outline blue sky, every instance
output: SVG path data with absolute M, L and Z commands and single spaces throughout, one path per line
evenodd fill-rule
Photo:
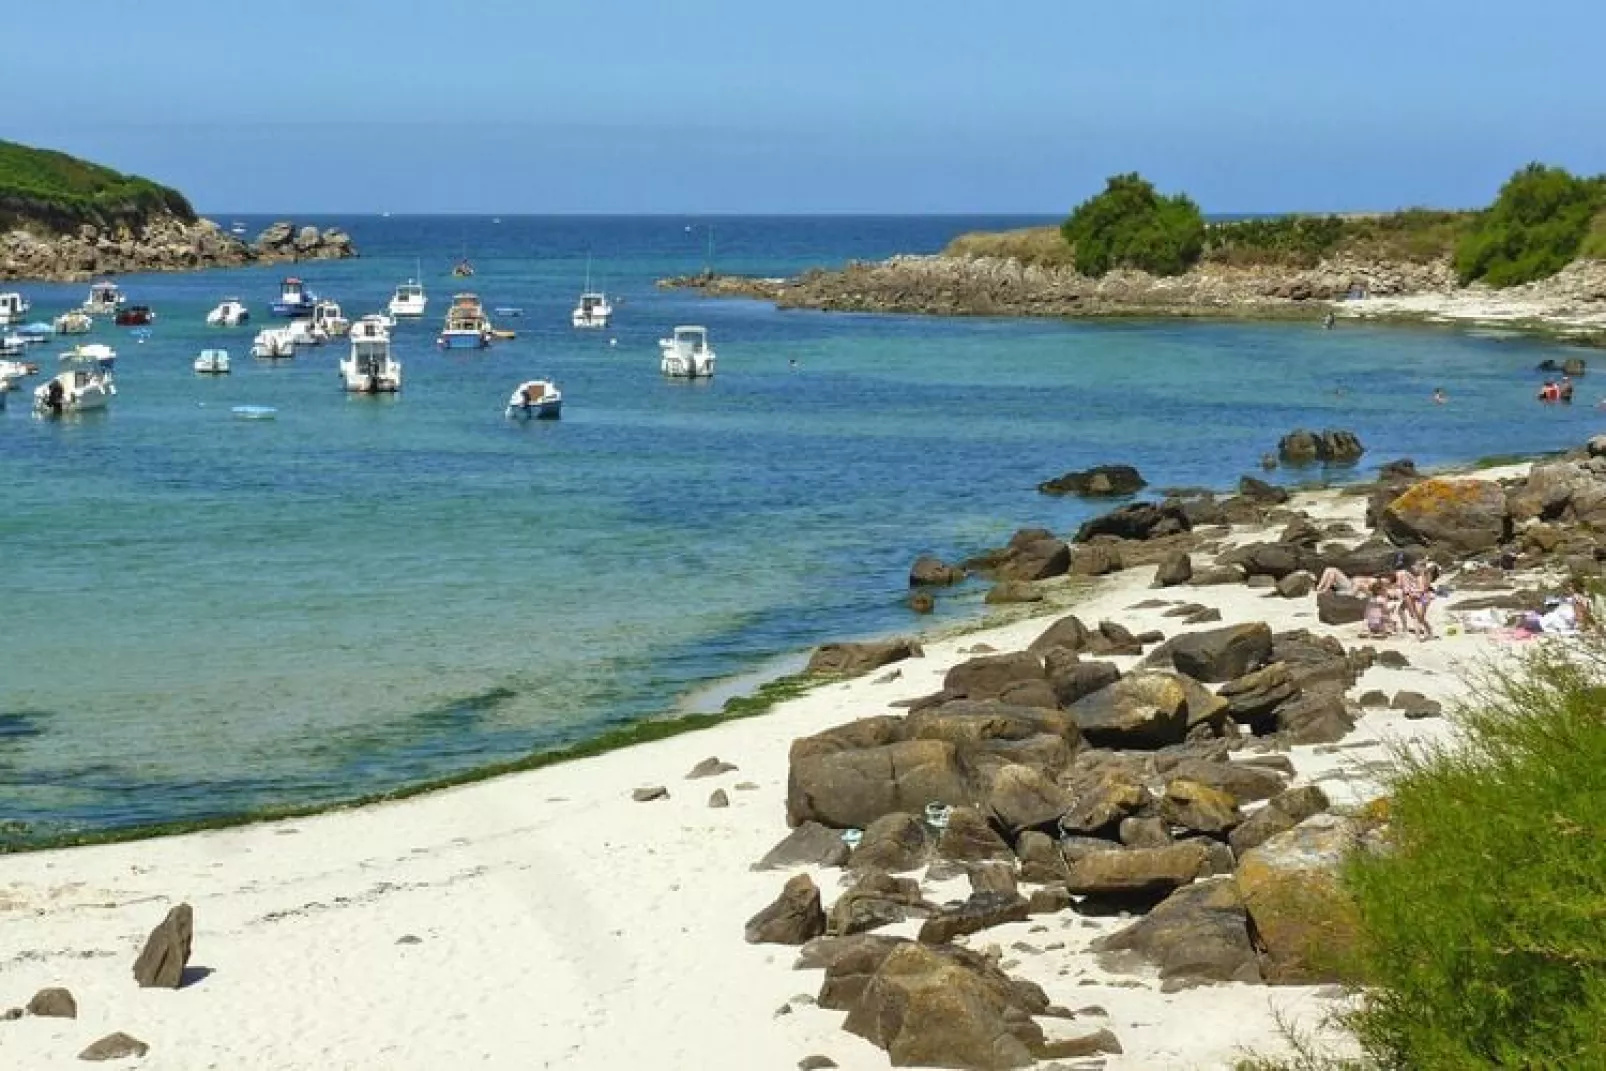
M 1130 0 L 1115 5 L 1042 0 L 986 4 L 970 0 L 817 0 L 798 6 L 739 0 L 592 0 L 558 5 L 547 0 L 328 0 L 315 4 L 179 0 L 34 2 L 29 37 L 72 46 L 8 49 L 0 136 L 67 150 L 178 185 L 204 210 L 246 212 L 1062 212 L 1118 171 L 1140 170 L 1168 189 L 1187 189 L 1210 211 L 1335 210 L 1483 203 L 1514 168 L 1534 158 L 1593 173 L 1606 171 L 1606 83 L 1599 60 L 1606 8 L 1599 0 L 1361 0 L 1327 5 L 1285 0 Z M 102 20 L 116 32 L 84 32 Z

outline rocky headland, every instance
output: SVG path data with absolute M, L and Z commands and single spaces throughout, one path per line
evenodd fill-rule
M 81 281 L 97 275 L 149 271 L 172 271 L 356 256 L 350 237 L 338 229 L 275 223 L 248 243 L 196 214 L 182 193 L 140 177 L 127 175 L 61 153 L 0 141 L 0 280 Z
M 1068 266 L 1035 264 L 1013 258 L 948 253 L 933 255 L 901 255 L 879 262 L 855 262 L 835 270 L 816 270 L 786 279 L 704 274 L 662 280 L 662 287 L 697 289 L 711 296 L 770 300 L 783 308 L 956 316 L 1111 317 L 1132 316 L 1286 319 L 1319 319 L 1330 311 L 1340 316 L 1547 325 L 1582 335 L 1606 331 L 1606 261 L 1580 261 L 1549 279 L 1498 291 L 1482 284 L 1460 287 L 1448 258 L 1424 262 L 1337 257 L 1310 267 L 1205 263 L 1171 278 L 1121 269 L 1093 279 Z

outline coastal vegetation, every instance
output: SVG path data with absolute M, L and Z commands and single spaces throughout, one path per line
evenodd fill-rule
M 1385 1068 L 1527 1067 L 1540 1068 L 1606 1067 L 1606 1038 L 1599 1026 L 1606 1013 L 1606 794 L 1601 793 L 1601 770 L 1606 767 L 1606 639 L 1592 633 L 1571 646 L 1547 645 L 1532 652 L 1513 669 L 1491 673 L 1461 715 L 1462 744 L 1405 758 L 1390 802 L 1387 851 L 1357 854 L 1346 875 L 1361 916 L 1360 973 L 1367 987 L 1364 1002 L 1349 1024 L 1369 1056 Z
M 1580 178 L 1562 169 L 1534 163 L 1517 172 L 1503 186 L 1494 204 L 1480 214 L 1456 247 L 1455 266 L 1462 284 L 1480 280 L 1496 287 L 1518 285 L 1554 275 L 1581 254 L 1586 238 L 1594 238 L 1593 246 L 1599 247 L 1606 228 L 1598 219 L 1606 208 L 1606 177 Z
M 1135 269 L 1158 275 L 1180 275 L 1197 262 L 1204 248 L 1205 224 L 1198 205 L 1185 194 L 1161 196 L 1152 184 L 1134 172 L 1110 177 L 1104 191 L 1079 205 L 1060 227 L 1065 243 L 1074 249 L 1075 266 L 1085 275 L 1099 277 L 1115 269 Z
M 86 224 L 98 227 L 139 226 L 156 216 L 171 216 L 190 223 L 197 217 L 188 200 L 180 192 L 138 176 L 131 176 L 63 153 L 0 140 L 0 230 L 29 229 L 48 234 L 66 233 Z
M 1575 259 L 1606 259 L 1606 178 L 1579 178 L 1562 169 L 1532 163 L 1511 177 L 1493 204 L 1480 212 L 1415 208 L 1390 213 L 1298 214 L 1206 221 L 1187 195 L 1161 196 L 1143 176 L 1128 173 L 1110 178 L 1104 191 L 1080 204 L 1061 226 L 959 235 L 943 251 L 947 256 L 1005 258 L 1040 267 L 1072 267 L 1094 278 L 1118 268 L 1138 269 L 1157 275 L 1177 275 L 1199 265 L 1306 269 L 1333 257 L 1416 265 L 1451 261 L 1462 284 L 1479 281 L 1500 288 L 1552 276 Z

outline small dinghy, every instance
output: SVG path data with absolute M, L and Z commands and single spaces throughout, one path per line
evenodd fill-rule
M 235 419 L 259 421 L 275 419 L 277 411 L 274 407 L 252 405 L 234 406 L 231 411 Z

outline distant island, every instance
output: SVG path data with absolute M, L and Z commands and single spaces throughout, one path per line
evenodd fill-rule
M 1552 332 L 1585 342 L 1606 345 L 1606 178 L 1578 178 L 1561 169 L 1533 164 L 1512 175 L 1493 204 L 1479 212 L 1414 209 L 1391 213 L 1281 216 L 1210 223 L 1187 195 L 1164 196 L 1138 174 L 1114 176 L 1103 191 L 1079 205 L 1061 226 L 961 235 L 936 255 L 905 255 L 777 280 L 706 273 L 660 281 L 662 286 L 700 289 L 710 295 L 761 298 L 787 308 L 945 315 L 1089 317 L 1144 316 L 1317 319 L 1325 316 L 1493 323 Z
M 248 243 L 212 221 L 199 217 L 184 194 L 170 187 L 57 152 L 0 140 L 0 279 L 71 281 L 112 273 L 185 270 L 314 259 L 338 259 L 357 255 L 350 238 L 337 228 L 298 227 L 287 221 L 274 224 Z

